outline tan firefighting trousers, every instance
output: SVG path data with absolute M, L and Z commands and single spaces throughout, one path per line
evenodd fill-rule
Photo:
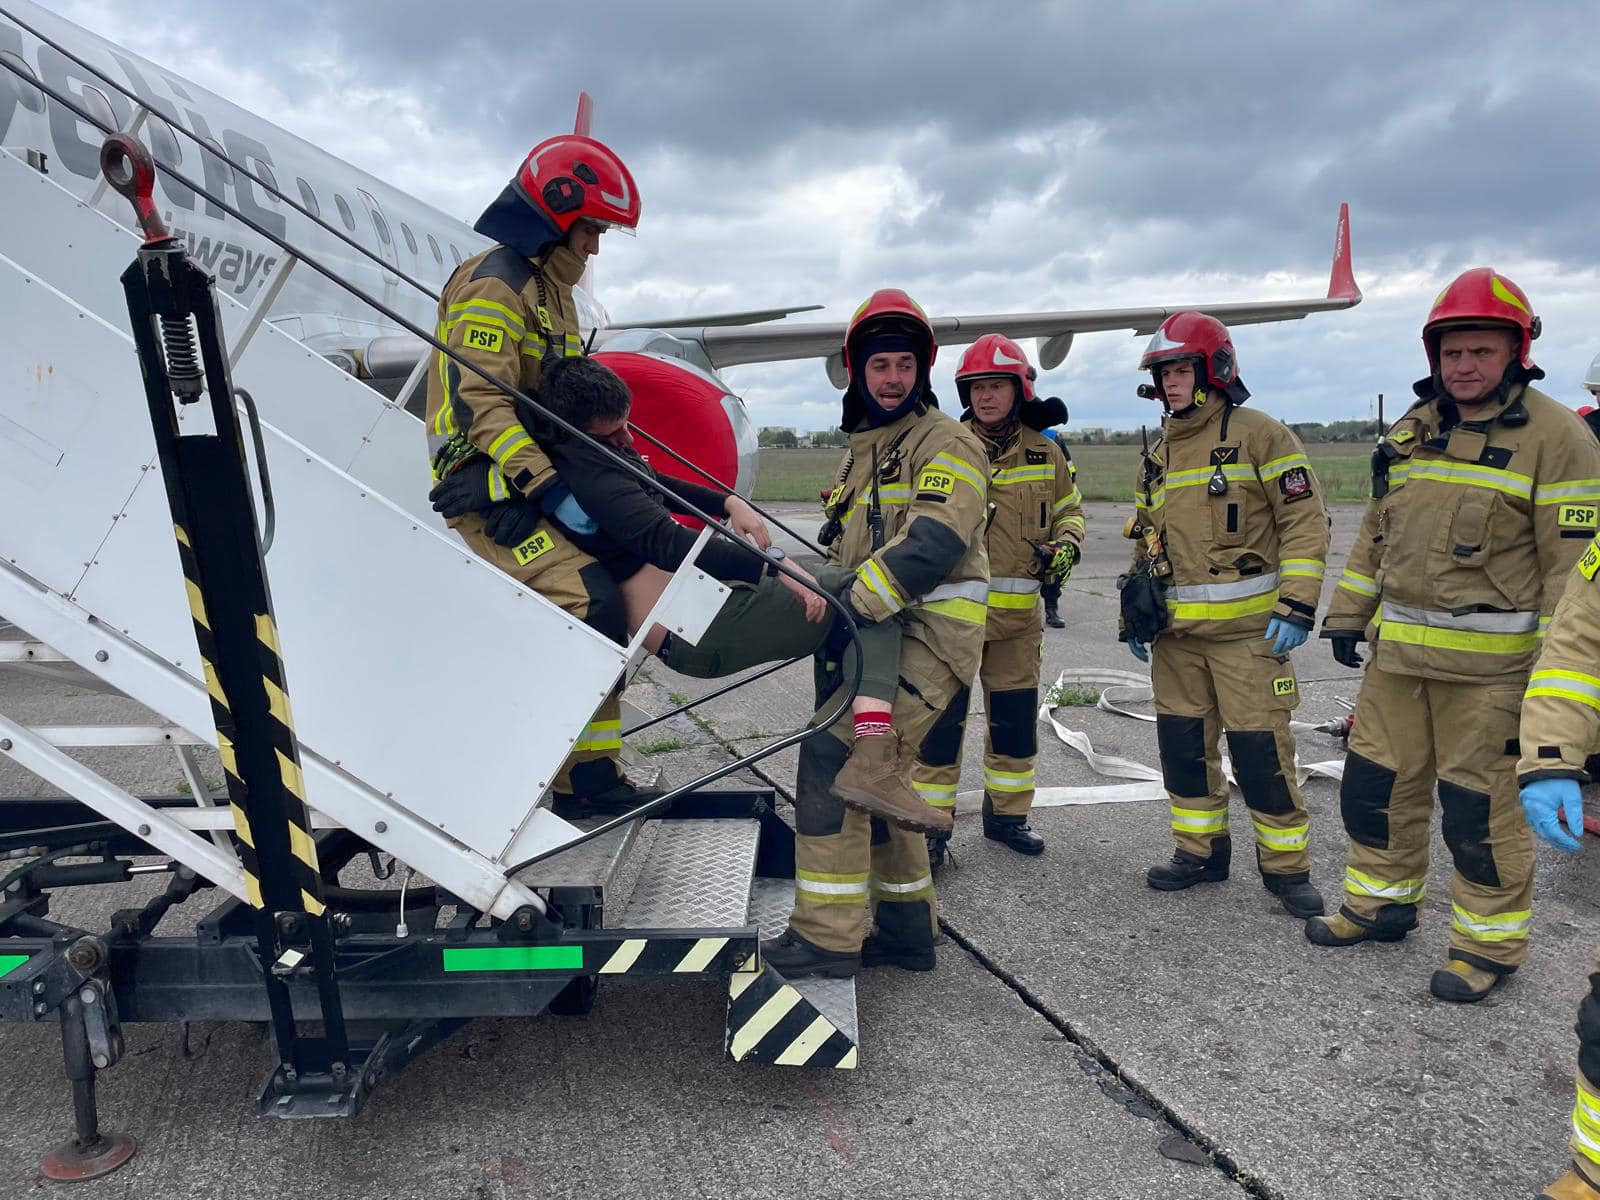
M 1152 679 L 1161 767 L 1170 802 L 1171 826 L 1180 850 L 1209 859 L 1216 839 L 1228 837 L 1228 785 L 1221 768 L 1217 739 L 1225 729 L 1233 770 L 1251 814 L 1260 868 L 1265 875 L 1309 872 L 1309 816 L 1302 801 L 1294 770 L 1295 745 L 1288 718 L 1299 700 L 1293 665 L 1272 655 L 1269 643 L 1259 635 L 1223 640 L 1186 635 L 1157 637 L 1151 648 Z
M 599 563 L 571 543 L 547 521 L 540 522 L 531 538 L 514 548 L 501 547 L 485 534 L 483 520 L 478 514 L 468 514 L 455 528 L 475 553 L 597 631 L 624 645 L 627 641 L 626 616 L 621 595 L 611 577 Z M 553 791 L 565 794 L 592 795 L 620 780 L 621 720 L 619 692 L 613 691 L 598 707 L 591 720 L 574 743 L 572 753 L 550 786 Z
M 1414 926 L 1429 867 L 1429 833 L 1436 779 L 1442 812 L 1442 831 L 1455 863 L 1450 957 L 1499 973 L 1509 973 L 1525 959 L 1531 918 L 1533 846 L 1519 802 L 1515 773 L 1523 679 L 1462 683 L 1393 674 L 1369 665 L 1360 690 L 1341 789 L 1341 811 L 1350 842 L 1342 914 L 1355 923 L 1403 931 Z
M 938 933 L 934 890 L 924 834 L 895 827 L 845 806 L 828 792 L 851 749 L 853 734 L 849 705 L 825 735 L 810 739 L 801 746 L 796 789 L 796 894 L 789 928 L 819 947 L 838 952 L 856 952 L 862 943 L 869 904 L 879 941 L 886 946 L 930 947 Z M 901 741 L 908 771 L 914 750 L 963 684 L 922 642 L 907 636 L 902 642 L 900 669 L 901 686 L 894 703 L 893 723 Z M 836 679 L 819 680 L 818 693 L 824 695 L 813 720 L 822 718 L 836 703 Z
M 1574 1169 L 1596 1189 L 1600 1191 L 1600 956 L 1596 958 L 1595 973 L 1590 975 L 1590 990 L 1579 1006 L 1577 1028 L 1580 1043 L 1575 1102 L 1571 1118 L 1572 1130 L 1571 1148 Z
M 1026 817 L 1031 808 L 1035 791 L 1036 730 L 1042 633 L 1032 632 L 1022 636 L 985 641 L 979 675 L 987 721 L 984 790 L 994 816 Z M 914 786 L 929 805 L 954 809 L 958 787 L 970 689 L 963 686 L 922 742 L 913 776 Z

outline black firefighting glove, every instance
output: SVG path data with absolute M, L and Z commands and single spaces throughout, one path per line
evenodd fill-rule
M 1364 661 L 1357 651 L 1357 644 L 1363 639 L 1361 633 L 1354 631 L 1340 631 L 1328 635 L 1332 643 L 1332 652 L 1335 659 L 1340 664 L 1353 669 L 1360 667 Z
M 429 496 L 433 509 L 448 519 L 481 512 L 485 522 L 485 533 L 497 544 L 507 548 L 519 545 L 531 537 L 543 515 L 541 507 L 537 503 L 521 498 L 502 500 L 491 498 L 490 476 L 491 464 L 486 458 L 465 462 L 431 490 Z

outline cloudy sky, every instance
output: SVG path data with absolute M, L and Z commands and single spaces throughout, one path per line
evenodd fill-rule
M 1323 295 L 1339 201 L 1350 202 L 1356 277 L 1367 298 L 1356 310 L 1238 332 L 1241 372 L 1261 407 L 1292 421 L 1367 416 L 1379 391 L 1393 408 L 1425 368 L 1417 333 L 1442 283 L 1470 265 L 1493 265 L 1526 288 L 1546 326 L 1534 352 L 1557 399 L 1578 404 L 1584 371 L 1600 347 L 1600 80 L 1588 56 L 1593 4 L 1479 5 L 1427 2 L 1143 4 L 986 2 L 728 4 L 699 1 L 570 5 L 493 0 L 457 7 L 407 0 L 281 0 L 253 6 L 215 0 L 160 0 L 158 23 L 124 0 L 46 0 L 51 9 L 188 77 L 451 213 L 471 221 L 535 140 L 569 127 L 580 88 L 596 97 L 596 130 L 632 167 L 645 203 L 639 238 L 609 237 L 599 262 L 599 297 L 618 320 L 816 302 L 841 319 L 876 286 L 904 286 L 936 315 Z M 1133 394 L 1140 340 L 1111 332 L 1084 336 L 1041 387 L 1068 400 L 1075 424 L 1129 426 L 1156 414 Z M 820 429 L 836 420 L 837 400 L 817 362 L 741 367 L 728 373 L 761 423 Z M 939 389 L 952 400 L 953 349 L 939 362 Z

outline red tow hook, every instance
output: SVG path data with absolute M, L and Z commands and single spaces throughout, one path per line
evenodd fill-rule
M 100 153 L 100 168 L 110 186 L 133 204 L 148 247 L 173 240 L 156 209 L 153 197 L 155 166 L 146 147 L 129 133 L 119 133 L 106 137 Z

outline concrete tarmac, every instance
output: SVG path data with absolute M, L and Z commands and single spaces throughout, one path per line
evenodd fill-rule
M 113 1177 L 72 1189 L 83 1196 L 197 1197 L 952 1196 L 1391 1198 L 1531 1196 L 1563 1167 L 1576 1043 L 1571 1027 L 1594 952 L 1596 859 L 1540 850 L 1533 947 L 1527 965 L 1479 1006 L 1451 1007 L 1428 997 L 1427 976 L 1445 960 L 1450 858 L 1437 840 L 1422 927 L 1401 944 L 1318 950 L 1258 883 L 1247 813 L 1235 799 L 1235 870 L 1229 882 L 1171 895 L 1148 890 L 1142 873 L 1172 851 L 1161 801 L 1039 809 L 1032 824 L 1050 843 L 1043 857 L 1027 860 L 981 838 L 976 819 L 958 820 L 956 859 L 937 879 L 948 937 L 931 976 L 881 969 L 860 978 L 861 1068 L 849 1073 L 738 1066 L 722 1060 L 724 990 L 712 984 L 608 983 L 589 1017 L 476 1022 L 381 1087 L 355 1122 L 273 1122 L 254 1117 L 254 1096 L 269 1063 L 259 1028 L 234 1025 L 130 1026 L 130 1054 L 101 1078 L 104 1123 L 139 1138 L 140 1154 Z M 811 709 L 809 670 L 800 665 L 639 737 L 677 783 L 802 724 Z M 44 1192 L 34 1165 L 71 1127 L 54 1026 L 0 1026 L 10 1118 L 0 1130 L 0 1197 Z M 1142 668 L 1115 640 L 1115 578 L 1127 560 L 1123 505 L 1090 505 L 1090 546 L 1062 601 L 1069 628 L 1046 633 L 1044 680 L 1074 667 Z M 33 724 L 139 719 L 136 706 L 48 681 L 3 676 L 5 711 Z M 1315 640 L 1296 654 L 1305 720 L 1338 716 L 1360 682 Z M 1333 783 L 1309 782 L 1315 881 L 1336 905 L 1345 849 Z M 1156 764 L 1154 725 L 1084 708 L 1061 709 L 1057 719 L 1089 733 L 1098 750 Z M 92 757 L 136 791 L 175 791 L 177 766 L 162 752 Z M 1041 725 L 1041 785 L 1102 783 L 1076 755 Z M 629 697 L 649 712 L 710 688 L 652 665 Z M 982 722 L 975 703 L 961 786 L 981 788 Z M 764 759 L 754 774 L 792 791 L 795 751 Z M 149 882 L 75 902 L 101 915 L 154 888 Z M 1342 566 L 1360 509 L 1338 506 L 1332 562 Z M 32 794 L 44 785 L 0 763 L 0 795 Z M 1315 733 L 1302 738 L 1302 759 L 1340 758 L 1342 744 Z M 814 530 L 813 506 L 781 506 L 804 533 Z

